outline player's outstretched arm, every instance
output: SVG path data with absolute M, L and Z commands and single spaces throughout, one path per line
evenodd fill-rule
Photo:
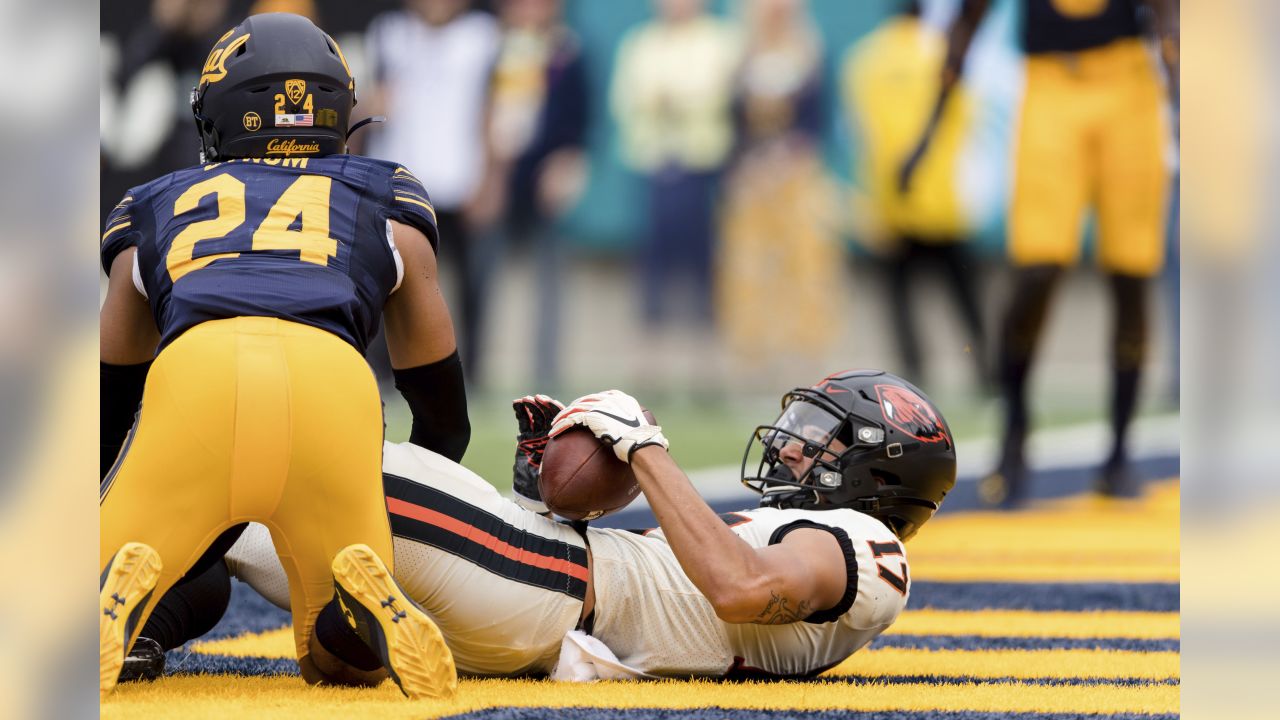
M 817 529 L 802 529 L 789 533 L 780 544 L 755 549 L 731 531 L 709 507 L 666 451 L 651 445 L 634 452 L 631 467 L 683 570 L 710 602 L 722 621 L 737 623 L 782 624 L 799 621 L 839 603 L 847 585 L 846 565 L 843 552 L 833 534 Z
M 835 535 L 820 529 L 800 529 L 788 534 L 781 543 L 763 548 L 754 548 L 731 531 L 708 506 L 666 450 L 668 444 L 659 427 L 649 424 L 637 400 L 617 390 L 577 398 L 558 415 L 550 431 L 552 438 L 578 424 L 589 429 L 598 438 L 611 445 L 619 458 L 630 463 L 638 482 L 684 572 L 709 601 L 722 621 L 737 623 L 781 624 L 803 620 L 813 613 L 833 607 L 842 600 L 847 584 L 846 561 Z
M 470 429 L 461 364 L 458 357 L 452 321 L 439 285 L 435 251 L 422 231 L 392 220 L 393 238 L 404 265 L 404 276 L 399 289 L 390 296 L 384 308 L 384 327 L 397 387 L 409 405 L 413 419 L 410 441 L 459 462 L 469 443 Z

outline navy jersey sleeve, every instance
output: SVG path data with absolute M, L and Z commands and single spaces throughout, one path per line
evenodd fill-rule
M 131 190 L 113 209 L 108 215 L 101 238 L 100 254 L 103 269 L 109 275 L 113 261 L 124 250 L 137 245 L 137 228 L 132 217 L 132 212 L 136 206 L 136 190 Z
M 436 220 L 436 212 L 425 189 L 417 178 L 408 170 L 402 166 L 396 166 L 390 179 L 390 196 L 387 200 L 387 216 L 391 219 L 407 224 L 423 232 L 431 243 L 433 249 L 438 252 L 439 236 Z

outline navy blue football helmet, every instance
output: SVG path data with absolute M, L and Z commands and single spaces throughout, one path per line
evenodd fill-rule
M 200 78 L 191 95 L 191 105 L 201 143 L 201 163 L 234 158 L 281 158 L 330 155 L 345 152 L 351 113 L 356 101 L 354 78 L 337 43 L 305 17 L 287 12 L 252 15 L 220 38 L 208 56 Z

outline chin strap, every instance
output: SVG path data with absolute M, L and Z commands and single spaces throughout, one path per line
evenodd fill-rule
M 850 507 L 859 512 L 866 514 L 873 514 L 881 509 L 880 499 L 876 497 L 868 497 L 854 500 Z
M 386 122 L 386 116 L 373 116 L 361 120 L 351 127 L 347 132 L 346 139 L 348 139 L 359 129 L 372 123 L 381 123 Z
M 202 102 L 199 92 L 199 86 L 192 88 L 190 95 L 190 105 L 194 118 L 200 143 L 199 160 L 201 165 L 216 160 L 217 131 L 212 121 L 202 114 Z M 214 141 L 211 146 L 207 141 L 207 135 L 212 136 Z
M 761 507 L 772 507 L 784 509 L 798 509 L 814 505 L 817 501 L 817 494 L 811 489 L 794 486 L 776 486 L 772 488 L 767 488 L 763 491 L 760 503 Z

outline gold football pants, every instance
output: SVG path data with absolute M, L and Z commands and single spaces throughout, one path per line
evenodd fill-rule
M 1163 90 L 1149 54 L 1138 40 L 1121 40 L 1100 48 L 1074 53 L 1032 55 L 1026 61 L 1026 83 L 1020 122 L 1010 223 L 1009 253 L 1014 265 L 1073 264 L 1079 259 L 1085 211 L 1090 206 L 1096 210 L 1098 235 L 1097 262 L 1107 271 L 1141 277 L 1155 275 L 1164 260 L 1164 227 L 1169 172 L 1164 154 L 1168 145 Z
M 248 317 L 206 322 L 187 331 L 161 352 L 150 369 L 138 418 L 118 461 L 100 489 L 100 569 L 125 542 L 145 542 L 159 553 L 164 567 L 158 585 L 135 629 L 135 637 L 159 598 L 182 576 L 225 529 L 251 520 L 267 525 L 288 577 L 298 658 L 307 655 L 307 641 L 317 613 L 334 595 L 330 562 L 340 549 L 354 543 L 366 543 L 392 568 L 392 544 L 381 478 L 383 429 L 380 398 L 372 372 L 362 356 L 348 343 L 326 331 L 274 318 Z

